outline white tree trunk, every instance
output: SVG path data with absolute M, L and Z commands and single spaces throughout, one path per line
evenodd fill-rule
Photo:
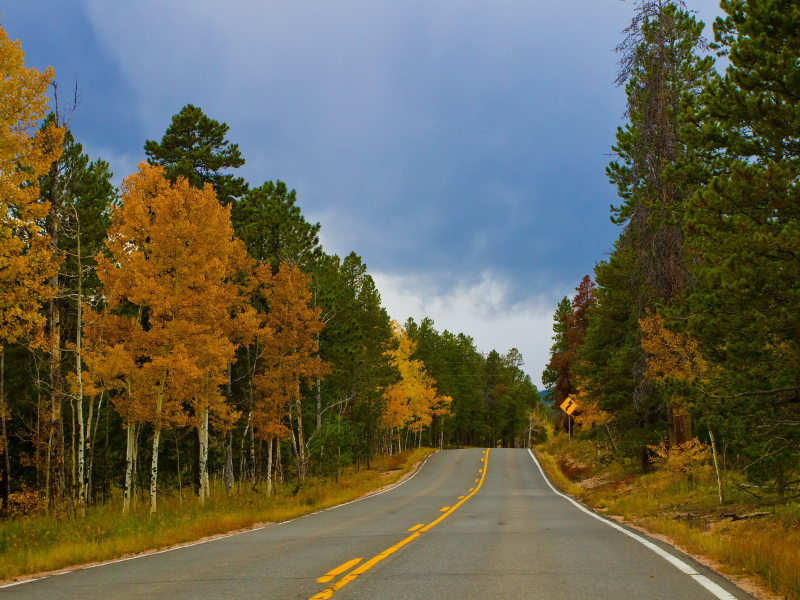
M 202 413 L 198 430 L 199 442 L 199 498 L 200 504 L 204 504 L 205 499 L 208 494 L 208 475 L 207 471 L 208 459 L 208 407 L 205 406 Z
M 78 232 L 78 283 L 76 348 L 75 352 L 76 362 L 77 397 L 78 453 L 78 504 L 80 517 L 85 517 L 87 496 L 86 489 L 85 463 L 86 451 L 86 428 L 84 424 L 83 405 L 82 362 L 82 282 L 80 254 L 80 232 Z M 91 413 L 89 424 L 91 422 Z
M 132 492 L 133 471 L 134 457 L 134 425 L 130 423 L 126 427 L 127 437 L 126 460 L 125 482 L 123 496 L 123 514 L 128 514 L 130 507 L 130 503 Z
M 151 464 L 150 499 L 150 514 L 156 513 L 157 488 L 158 462 L 158 453 L 161 428 L 160 415 L 163 402 L 163 396 L 166 379 L 166 373 L 163 373 L 160 383 L 158 391 L 155 421 L 155 428 L 153 442 L 153 450 Z
M 268 453 L 267 478 L 267 496 L 271 496 L 272 492 L 272 476 L 273 454 L 273 444 L 274 438 L 270 438 L 269 442 Z
M 150 514 L 154 514 L 156 512 L 157 490 L 158 460 L 158 453 L 161 429 L 157 427 L 154 433 L 152 458 L 151 467 L 150 496 Z

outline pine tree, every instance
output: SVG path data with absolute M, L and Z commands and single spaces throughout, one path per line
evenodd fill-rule
M 232 218 L 237 236 L 246 244 L 250 256 L 258 260 L 269 262 L 276 273 L 280 262 L 289 261 L 300 266 L 304 271 L 308 271 L 313 267 L 313 263 L 321 258 L 322 250 L 319 240 L 320 223 L 309 224 L 302 215 L 300 207 L 296 205 L 296 190 L 288 191 L 285 183 L 267 181 L 262 186 L 249 189 L 239 202 L 235 203 L 232 210 Z
M 606 324 L 598 322 L 587 335 L 588 345 L 583 351 L 587 364 L 583 371 L 583 389 L 599 407 L 619 409 L 641 429 L 651 422 L 650 411 L 655 406 L 666 406 L 666 417 L 673 425 L 670 434 L 674 441 L 681 442 L 680 436 L 691 435 L 691 425 L 686 414 L 674 419 L 668 399 L 660 398 L 656 386 L 645 378 L 646 356 L 642 349 L 639 322 L 648 309 L 679 304 L 692 279 L 687 271 L 682 224 L 684 201 L 692 190 L 671 173 L 686 151 L 679 137 L 682 115 L 681 101 L 684 95 L 698 92 L 713 67 L 713 59 L 698 56 L 706 48 L 702 35 L 703 25 L 684 9 L 680 0 L 641 0 L 635 6 L 635 14 L 624 42 L 617 48 L 623 55 L 618 83 L 625 84 L 629 124 L 618 130 L 614 151 L 618 158 L 609 165 L 607 172 L 623 203 L 618 207 L 612 207 L 612 221 L 624 227 L 611 259 L 597 266 L 596 275 L 601 285 L 618 287 L 599 291 L 600 305 L 594 313 L 593 320 L 613 319 L 622 329 L 612 329 Z M 631 411 L 618 403 L 627 392 Z M 622 382 L 626 377 L 633 379 L 630 385 Z
M 248 191 L 248 186 L 244 179 L 220 172 L 226 169 L 238 168 L 245 164 L 237 144 L 231 144 L 225 137 L 230 127 L 206 116 L 200 108 L 188 104 L 175 115 L 160 142 L 149 140 L 145 142 L 144 148 L 149 164 L 163 166 L 168 179 L 174 182 L 180 177 L 186 178 L 193 187 L 202 188 L 204 183 L 211 183 L 221 204 L 226 205 L 242 197 Z
M 798 138 L 800 83 L 800 6 L 789 0 L 726 0 L 721 5 L 728 15 L 714 22 L 716 48 L 731 61 L 723 76 L 711 78 L 701 96 L 686 98 L 687 122 L 683 134 L 690 151 L 679 175 L 698 186 L 695 194 L 687 204 L 687 245 L 697 264 L 698 285 L 687 297 L 688 332 L 699 342 L 705 357 L 719 368 L 698 398 L 709 425 L 720 429 L 739 454 L 748 459 L 748 472 L 754 477 L 772 479 L 783 492 L 787 470 L 796 467 L 800 441 L 797 427 L 800 386 L 798 375 L 800 327 L 800 199 L 797 183 L 800 172 L 800 144 Z

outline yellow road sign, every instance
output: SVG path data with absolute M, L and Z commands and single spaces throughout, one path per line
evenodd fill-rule
M 566 400 L 560 405 L 560 408 L 565 411 L 570 416 L 577 408 L 577 403 L 574 396 L 568 396 Z

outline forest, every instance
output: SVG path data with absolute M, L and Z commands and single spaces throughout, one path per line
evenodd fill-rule
M 376 459 L 419 447 L 526 446 L 544 430 L 531 419 L 541 402 L 518 351 L 481 353 L 469 335 L 437 330 L 431 319 L 398 323 L 390 318 L 364 261 L 353 252 L 343 257 L 326 254 L 319 241 L 320 224 L 306 221 L 293 190 L 277 178 L 255 185 L 234 174 L 245 162 L 238 145 L 227 140 L 228 126 L 189 104 L 174 115 L 161 140 L 145 140 L 139 168 L 116 186 L 107 161 L 87 155 L 68 127 L 77 102 L 60 103 L 54 71 L 25 67 L 23 47 L 0 30 L 0 115 L 0 423 L 0 511 L 8 520 L 35 514 L 75 520 L 97 506 L 111 506 L 125 514 L 144 504 L 151 515 L 158 512 L 158 497 L 181 497 L 203 504 L 212 494 L 289 495 L 324 481 L 337 481 L 343 471 L 369 470 Z
M 583 437 L 605 447 L 626 470 L 648 473 L 658 463 L 714 457 L 721 504 L 726 484 L 759 500 L 771 492 L 785 501 L 800 495 L 800 160 L 798 137 L 800 85 L 800 8 L 796 2 L 756 0 L 722 0 L 723 15 L 713 23 L 713 41 L 707 40 L 690 4 L 675 0 L 642 0 L 618 50 L 620 58 L 619 84 L 627 94 L 626 125 L 618 129 L 607 174 L 619 195 L 619 205 L 611 207 L 611 220 L 621 228 L 612 250 L 578 286 L 576 296 L 560 301 L 554 319 L 554 341 L 543 381 L 556 405 L 572 395 L 579 407 L 572 417 L 560 412 L 556 423 L 561 430 L 573 426 Z M 727 483 L 720 481 L 720 471 L 730 475 Z

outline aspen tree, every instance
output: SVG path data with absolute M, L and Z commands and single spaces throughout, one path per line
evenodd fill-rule
M 140 163 L 138 172 L 130 175 L 122 185 L 122 203 L 113 210 L 107 245 L 111 258 L 98 256 L 98 276 L 105 290 L 111 290 L 108 304 L 110 311 L 136 306 L 140 316 L 134 327 L 129 347 L 137 352 L 137 367 L 149 382 L 143 391 L 147 407 L 146 418 L 153 426 L 150 486 L 151 513 L 156 511 L 159 441 L 163 428 L 192 422 L 197 428 L 201 444 L 200 463 L 200 500 L 207 494 L 208 423 L 212 414 L 223 420 L 230 418 L 219 388 L 226 380 L 227 365 L 233 358 L 235 347 L 228 337 L 224 326 L 238 300 L 239 288 L 232 280 L 232 269 L 243 265 L 245 247 L 233 236 L 229 209 L 220 205 L 210 184 L 201 190 L 191 187 L 186 179 L 180 178 L 173 184 L 165 178 L 162 168 Z M 193 416 L 186 412 L 186 405 L 194 409 Z
M 388 387 L 383 397 L 387 400 L 387 412 L 384 422 L 387 427 L 398 427 L 404 425 L 417 434 L 419 446 L 421 444 L 421 433 L 424 428 L 430 426 L 434 416 L 449 414 L 449 405 L 453 402 L 451 397 L 438 395 L 435 380 L 426 374 L 424 362 L 411 358 L 415 351 L 417 344 L 401 326 L 397 321 L 391 321 L 397 343 L 397 347 L 386 352 L 392 364 L 400 373 L 400 381 Z
M 53 79 L 53 70 L 49 68 L 41 72 L 24 66 L 24 55 L 20 43 L 11 41 L 4 30 L 0 28 L 0 133 L 0 353 L 4 346 L 21 340 L 38 345 L 44 345 L 43 326 L 46 321 L 39 308 L 50 298 L 52 291 L 46 284 L 46 279 L 59 269 L 49 249 L 47 236 L 40 224 L 49 212 L 49 204 L 40 200 L 38 180 L 59 155 L 63 130 L 52 125 L 36 131 L 36 123 L 44 117 L 47 107 L 46 89 Z M 8 502 L 10 468 L 7 439 L 4 434 L 3 452 L 6 458 L 0 488 L 0 501 L 4 508 Z M 4 429 L 8 411 L 5 396 L 0 394 L 0 417 Z
M 152 382 L 145 379 L 146 373 L 137 367 L 136 360 L 140 338 L 137 334 L 138 320 L 115 315 L 106 309 L 99 314 L 87 309 L 84 316 L 84 345 L 83 358 L 87 368 L 87 393 L 94 394 L 115 392 L 111 397 L 111 401 L 122 420 L 126 435 L 125 474 L 123 492 L 123 514 L 129 512 L 133 489 L 133 478 L 135 463 L 135 434 L 137 429 L 147 418 L 147 406 L 143 391 L 152 386 Z
M 319 358 L 317 351 L 316 336 L 323 328 L 320 309 L 311 307 L 310 277 L 302 272 L 296 265 L 284 261 L 274 276 L 269 277 L 268 265 L 260 265 L 258 273 L 258 281 L 269 286 L 268 298 L 269 308 L 263 318 L 263 330 L 272 333 L 263 339 L 264 349 L 261 355 L 262 371 L 253 379 L 258 395 L 258 410 L 254 411 L 254 421 L 273 412 L 275 406 L 290 408 L 293 404 L 297 419 L 297 437 L 295 445 L 298 467 L 298 483 L 305 482 L 307 459 L 303 426 L 301 383 L 311 383 L 328 372 L 328 365 Z M 265 432 L 271 440 L 274 429 L 270 428 Z

